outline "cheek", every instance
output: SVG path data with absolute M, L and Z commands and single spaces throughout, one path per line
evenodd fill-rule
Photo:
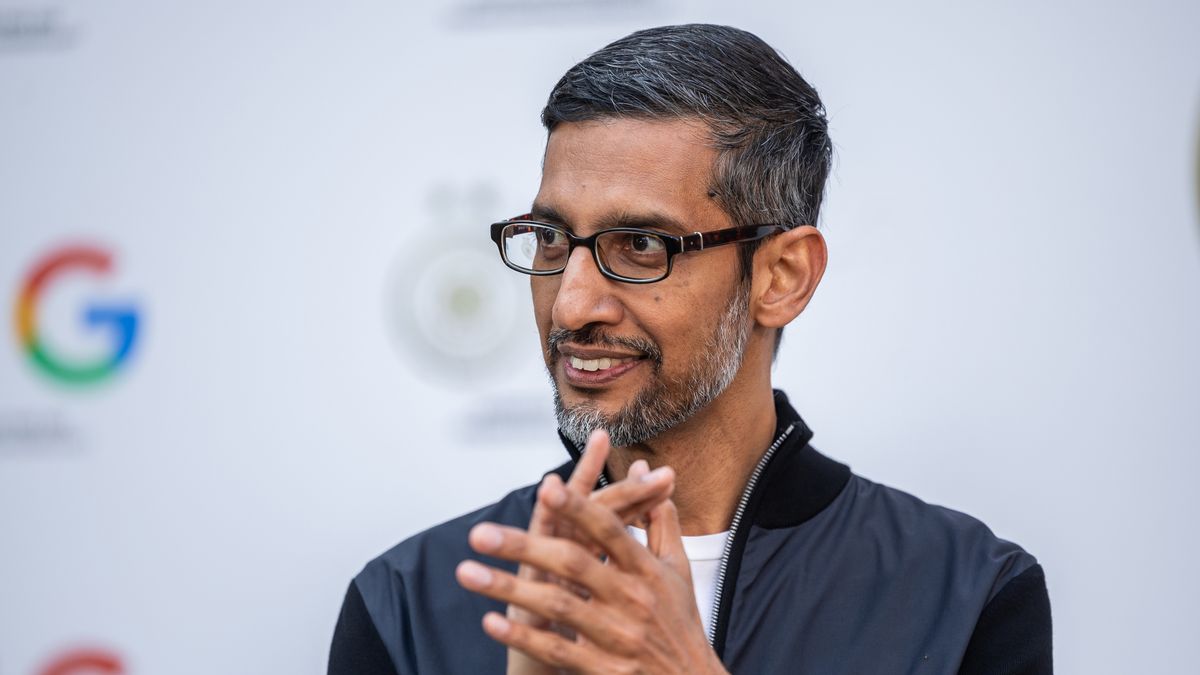
M 530 276 L 530 283 L 531 297 L 535 317 L 540 329 L 544 331 L 543 326 L 549 323 L 557 293 L 558 285 L 556 281 L 559 277 L 542 277 Z

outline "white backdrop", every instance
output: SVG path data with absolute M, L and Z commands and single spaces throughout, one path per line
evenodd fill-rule
M 0 13 L 0 357 L 0 675 L 43 675 L 80 648 L 110 659 L 64 666 L 57 674 L 321 673 L 344 587 L 364 562 L 415 531 L 490 501 L 560 462 L 524 281 L 497 261 L 485 225 L 523 211 L 535 192 L 544 137 L 536 116 L 556 78 L 585 54 L 641 26 L 699 20 L 744 26 L 778 47 L 819 90 L 828 106 L 838 159 L 823 220 L 832 264 L 813 305 L 789 330 L 775 375 L 813 428 L 817 447 L 867 476 L 972 514 L 1037 555 L 1048 572 L 1059 673 L 1193 673 L 1200 583 L 1195 576 L 1200 362 L 1200 6 L 1190 2 L 1060 3 L 696 3 L 661 0 L 459 0 L 437 3 L 154 2 L 1 0 Z M 15 327 L 18 298 L 38 261 L 75 243 L 112 253 L 108 274 L 72 270 L 48 280 L 34 305 L 39 336 L 63 362 L 108 357 L 113 335 L 82 323 L 88 306 L 127 304 L 139 318 L 131 355 L 91 385 L 66 385 L 33 363 Z

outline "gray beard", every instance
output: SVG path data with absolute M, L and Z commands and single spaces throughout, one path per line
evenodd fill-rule
M 647 353 L 654 379 L 651 384 L 637 394 L 632 401 L 611 416 L 607 416 L 587 401 L 568 408 L 564 406 L 553 371 L 553 366 L 548 366 L 557 421 L 562 434 L 582 450 L 593 429 L 602 428 L 607 430 L 613 447 L 626 447 L 646 442 L 686 421 L 718 397 L 729 385 L 739 372 L 749 336 L 748 315 L 748 282 L 738 285 L 729 307 L 705 342 L 705 356 L 695 362 L 683 378 L 662 379 L 661 374 L 661 353 L 656 346 L 635 342 L 641 352 Z M 549 336 L 548 354 L 556 353 L 555 345 L 586 331 L 555 331 Z M 604 337 L 578 341 L 583 344 L 590 342 L 628 344 L 635 341 Z

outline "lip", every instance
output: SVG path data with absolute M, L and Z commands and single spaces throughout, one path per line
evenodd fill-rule
M 574 357 L 586 360 L 605 358 L 620 359 L 633 359 L 638 360 L 642 359 L 646 356 L 639 352 L 632 353 L 594 347 L 582 347 L 569 344 L 558 345 L 557 351 L 564 357 Z
M 574 368 L 570 362 L 570 356 L 564 355 L 559 360 L 564 377 L 567 383 L 577 388 L 597 388 L 611 383 L 643 365 L 645 359 L 637 358 L 622 364 L 616 365 L 604 370 L 590 371 Z M 598 356 L 590 356 L 586 357 L 581 354 L 571 354 L 579 358 L 631 358 L 627 355 L 614 355 L 610 352 L 604 353 L 597 351 Z

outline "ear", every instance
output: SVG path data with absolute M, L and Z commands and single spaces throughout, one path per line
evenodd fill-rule
M 781 328 L 791 321 L 805 309 L 822 277 L 827 263 L 827 248 L 822 234 L 813 226 L 800 226 L 771 238 L 755 252 L 753 260 L 752 293 L 752 314 L 757 324 L 769 328 Z

